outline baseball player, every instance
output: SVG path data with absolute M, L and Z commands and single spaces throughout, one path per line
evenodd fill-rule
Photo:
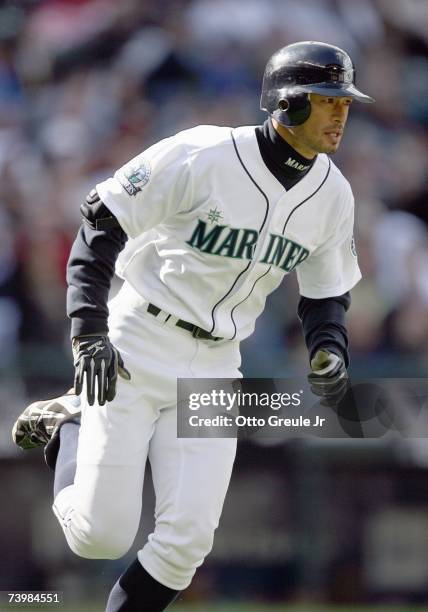
M 360 278 L 353 238 L 353 197 L 350 185 L 328 156 L 338 150 L 352 101 L 373 102 L 356 88 L 353 62 L 343 49 L 317 42 L 299 42 L 279 50 L 269 60 L 264 74 L 261 107 L 269 115 L 263 126 L 237 127 L 198 126 L 156 143 L 92 190 L 81 207 L 83 222 L 71 251 L 67 273 L 67 303 L 75 365 L 74 389 L 62 397 L 31 404 L 17 420 L 13 432 L 14 441 L 24 449 L 44 444 L 46 461 L 55 471 L 53 509 L 71 549 L 81 557 L 112 559 L 123 556 L 132 545 L 139 524 L 145 463 L 150 461 L 156 497 L 155 528 L 135 560 L 113 586 L 105 611 L 162 611 L 186 588 L 211 548 L 231 474 L 236 448 L 236 439 L 178 439 L 176 435 L 176 378 L 240 378 L 240 341 L 251 334 L 267 298 L 289 272 L 296 270 L 300 292 L 299 312 L 310 360 L 312 388 L 329 399 L 341 391 L 348 363 L 345 313 L 350 303 L 349 292 Z M 108 303 L 109 285 L 115 269 L 124 282 L 117 296 Z

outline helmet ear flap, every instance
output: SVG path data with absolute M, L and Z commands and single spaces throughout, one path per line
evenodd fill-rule
M 278 101 L 277 108 L 271 115 L 281 124 L 287 127 L 297 126 L 305 122 L 309 118 L 311 111 L 311 105 L 309 95 L 308 93 L 301 93 L 293 95 L 289 95 L 285 98 L 282 98 Z

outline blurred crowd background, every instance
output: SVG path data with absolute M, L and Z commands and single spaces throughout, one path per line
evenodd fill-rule
M 266 61 L 275 49 L 299 40 L 322 40 L 345 48 L 355 60 L 358 86 L 376 99 L 376 105 L 353 105 L 341 150 L 333 159 L 352 184 L 356 201 L 356 243 L 364 279 L 355 287 L 350 315 L 351 373 L 357 377 L 424 377 L 428 363 L 428 101 L 428 5 L 424 0 L 65 0 L 19 0 L 0 3 L 0 476 L 2 482 L 0 588 L 52 588 L 59 585 L 77 596 L 112 583 L 121 562 L 106 564 L 76 560 L 67 552 L 49 509 L 50 481 L 39 455 L 21 455 L 10 443 L 10 426 L 27 401 L 63 391 L 72 381 L 69 325 L 65 315 L 65 269 L 69 250 L 80 222 L 79 206 L 90 189 L 133 156 L 157 140 L 197 124 L 235 125 L 260 124 L 265 118 L 259 107 L 260 83 Z M 215 549 L 187 598 L 245 597 L 255 599 L 311 597 L 326 601 L 421 600 L 428 595 L 428 551 L 422 544 L 428 529 L 428 452 L 424 440 L 388 444 L 379 440 L 263 445 L 243 442 Z M 270 299 L 254 335 L 243 344 L 244 374 L 255 377 L 295 375 L 307 371 L 307 357 L 296 315 L 297 281 L 290 276 Z

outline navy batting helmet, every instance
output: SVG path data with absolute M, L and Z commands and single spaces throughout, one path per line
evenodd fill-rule
M 294 126 L 304 123 L 310 115 L 311 109 L 309 94 L 314 93 L 329 97 L 333 96 L 337 97 L 342 96 L 351 97 L 361 102 L 370 103 L 375 100 L 358 90 L 355 85 L 355 68 L 350 56 L 340 48 L 329 44 L 312 41 L 305 41 L 289 45 L 275 52 L 266 65 L 263 80 L 260 108 L 266 111 L 280 123 L 286 126 Z

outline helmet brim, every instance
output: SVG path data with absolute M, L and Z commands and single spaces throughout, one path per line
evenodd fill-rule
M 363 93 L 355 87 L 355 85 L 351 83 L 341 83 L 336 85 L 331 83 L 315 83 L 317 84 L 303 85 L 298 85 L 293 87 L 293 93 L 315 93 L 323 96 L 344 97 L 351 97 L 360 102 L 365 103 L 372 103 L 376 101 L 371 97 Z

